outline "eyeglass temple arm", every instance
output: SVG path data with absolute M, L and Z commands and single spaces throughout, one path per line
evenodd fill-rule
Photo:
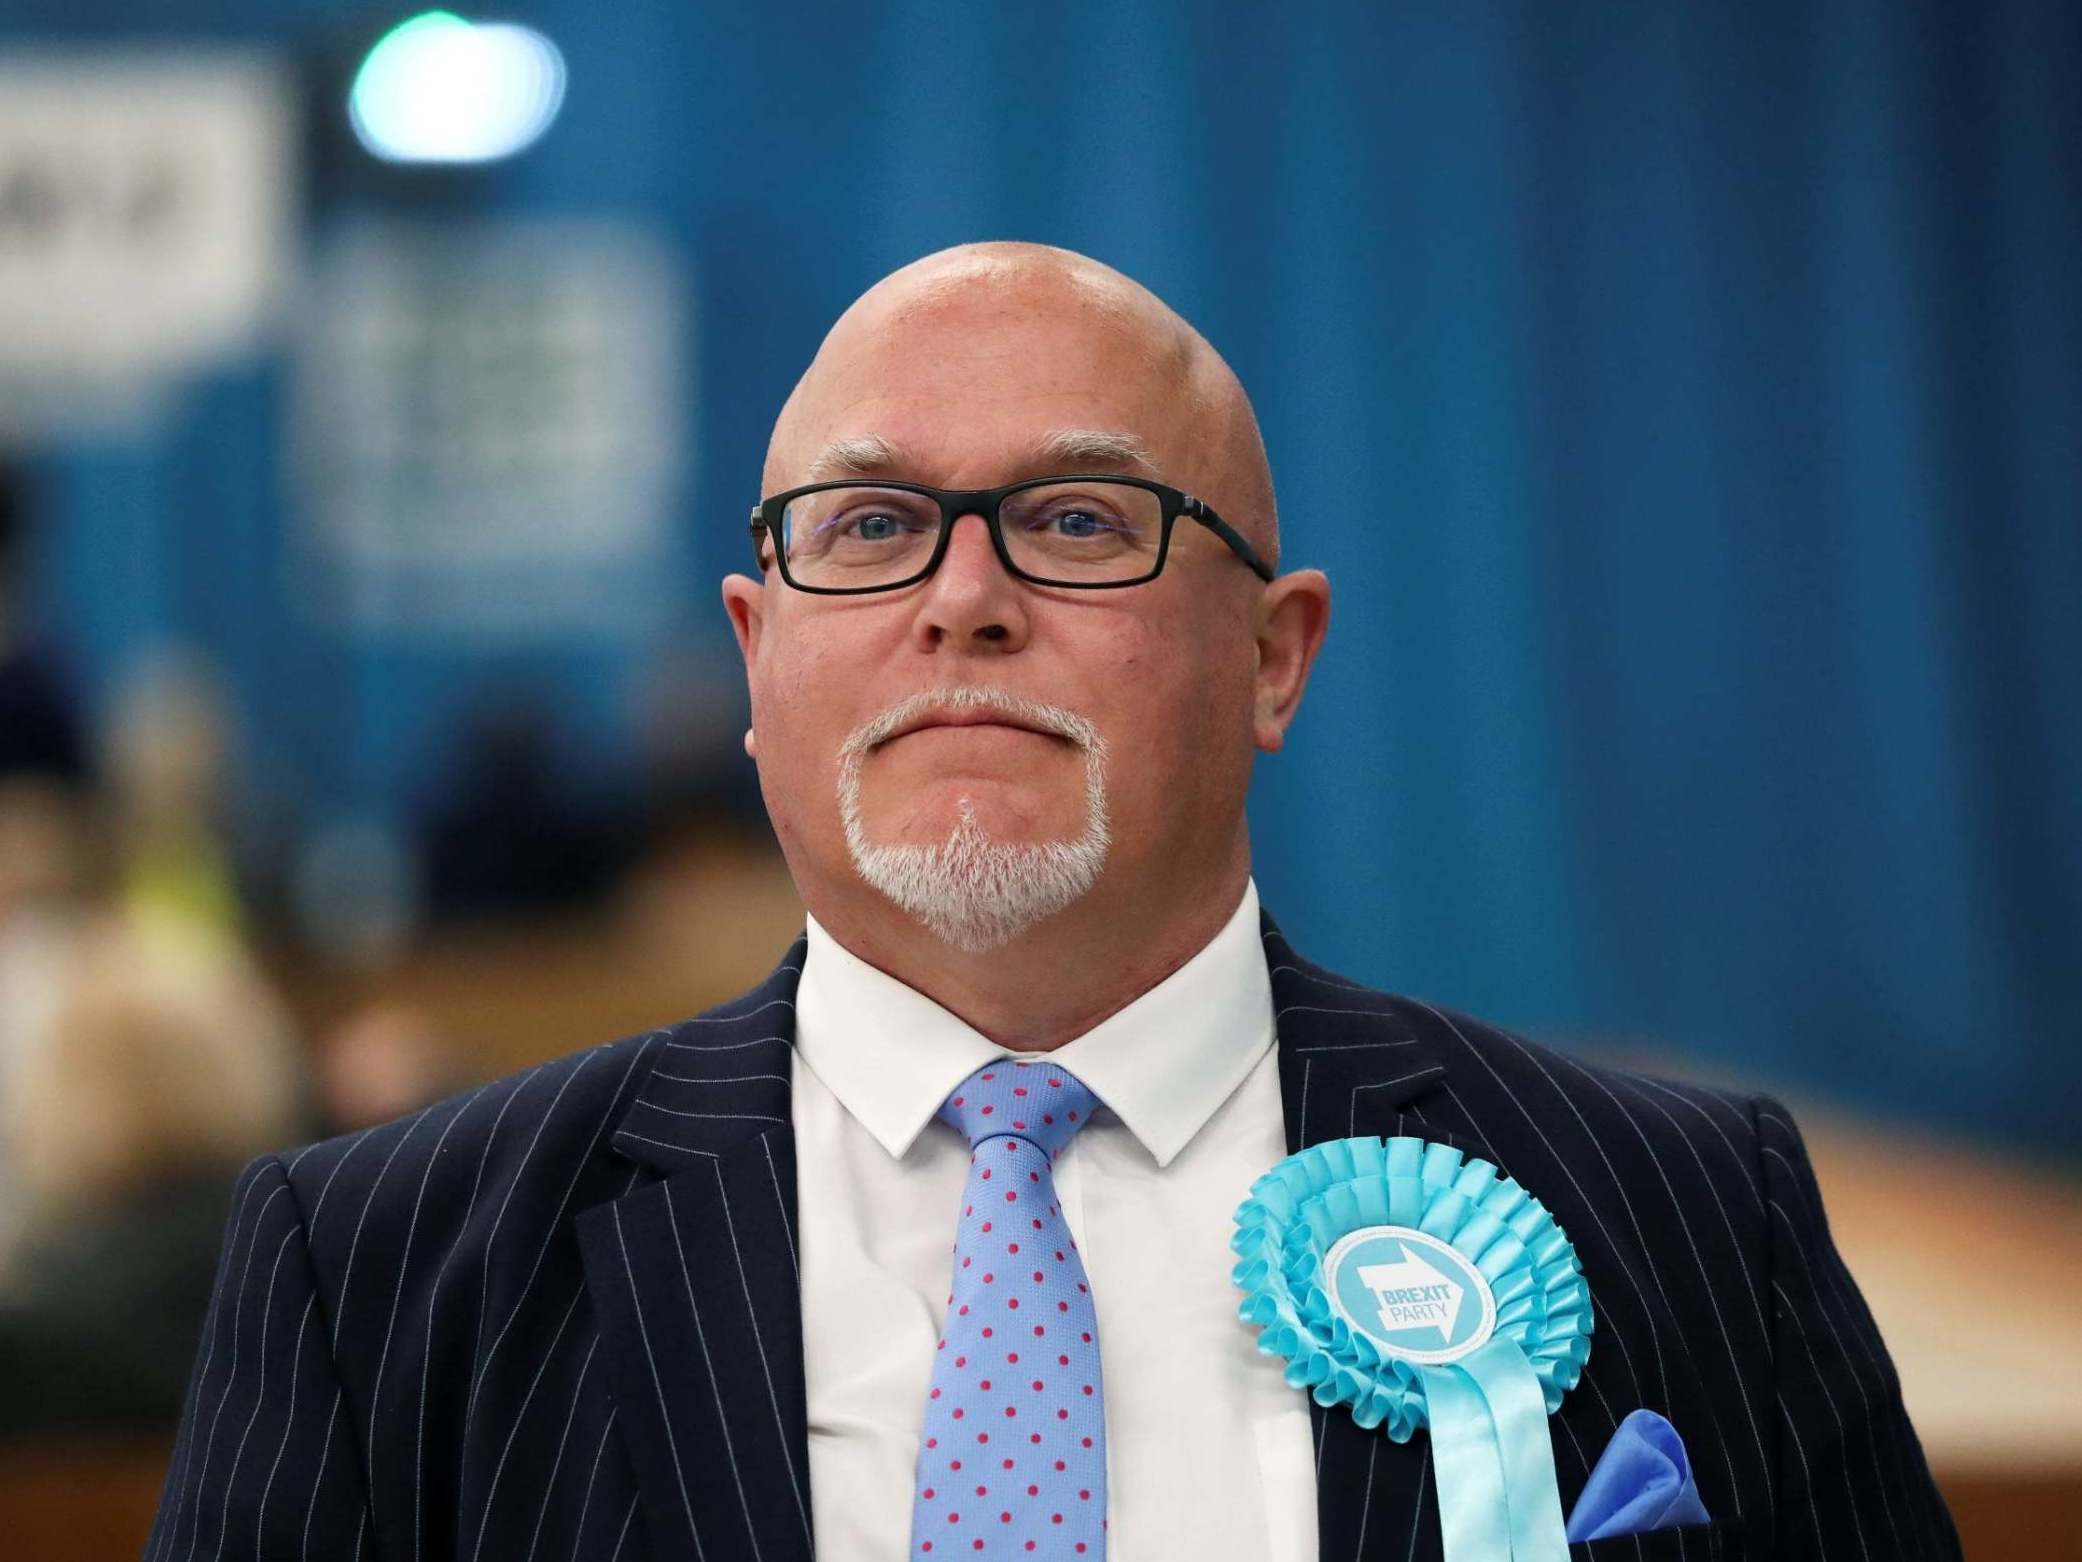
M 1212 531 L 1220 538 L 1268 584 L 1275 579 L 1274 572 L 1266 565 L 1253 546 L 1238 532 L 1224 521 L 1202 501 L 1192 495 L 1185 495 L 1181 511 Z

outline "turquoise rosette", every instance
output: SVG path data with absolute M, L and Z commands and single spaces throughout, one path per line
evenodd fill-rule
M 1256 1180 L 1235 1215 L 1233 1280 L 1245 1294 L 1238 1316 L 1259 1330 L 1258 1349 L 1285 1359 L 1285 1380 L 1324 1406 L 1347 1405 L 1356 1423 L 1402 1442 L 1430 1427 L 1448 1561 L 1565 1556 L 1547 1419 L 1581 1377 L 1593 1327 L 1591 1297 L 1572 1244 L 1542 1203 L 1494 1166 L 1445 1144 L 1398 1138 L 1351 1138 L 1319 1144 L 1284 1159 Z M 1381 1263 L 1359 1265 L 1338 1256 L 1370 1240 Z M 1406 1337 L 1430 1331 L 1437 1349 L 1415 1349 Z M 1436 1315 L 1438 1323 L 1390 1322 L 1391 1315 Z

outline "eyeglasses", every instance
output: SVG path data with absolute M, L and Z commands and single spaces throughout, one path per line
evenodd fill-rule
M 924 580 L 940 567 L 957 517 L 981 515 L 1000 561 L 1011 575 L 1035 585 L 1106 590 L 1145 583 L 1162 572 L 1176 521 L 1182 514 L 1209 529 L 1267 583 L 1275 577 L 1249 542 L 1202 501 L 1175 488 L 1143 479 L 1113 476 L 1048 476 L 987 490 L 953 491 L 904 482 L 824 481 L 763 498 L 753 509 L 750 528 L 759 567 L 765 568 L 768 538 L 785 583 L 797 590 L 823 594 L 855 594 L 896 589 Z

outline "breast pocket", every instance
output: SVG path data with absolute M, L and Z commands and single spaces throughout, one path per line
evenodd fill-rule
M 1740 1562 L 1748 1556 L 1743 1546 L 1740 1521 L 1676 1526 L 1632 1536 L 1622 1536 L 1573 1544 L 1567 1549 L 1572 1562 Z

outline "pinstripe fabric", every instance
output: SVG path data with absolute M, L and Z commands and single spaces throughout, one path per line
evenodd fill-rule
M 759 989 L 676 1027 L 565 1057 L 371 1131 L 255 1162 L 237 1183 L 213 1302 L 147 1557 L 502 1562 L 633 1559 L 798 1562 L 812 1554 L 788 1071 L 801 940 Z M 1354 985 L 1295 957 L 1268 915 L 1262 929 L 1275 1000 L 1288 1148 L 1353 1134 L 1419 1133 L 1492 1160 L 1546 1201 L 1580 1250 L 1598 1310 L 1587 1374 L 1553 1421 L 1562 1496 L 1570 1504 L 1620 1416 L 1642 1404 L 1666 1414 L 1684 1435 L 1713 1525 L 1571 1547 L 1576 1559 L 1957 1557 L 1957 1542 L 1906 1417 L 1882 1342 L 1831 1243 L 1804 1147 L 1778 1104 L 1594 1068 L 1445 1011 Z M 1399 1446 L 1320 1409 L 1313 1415 L 1322 1562 L 1439 1557 L 1436 1500 L 1425 1441 Z

